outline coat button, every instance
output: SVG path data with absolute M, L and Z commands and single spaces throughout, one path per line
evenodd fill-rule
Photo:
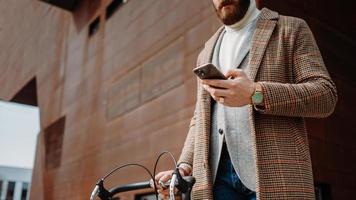
M 222 135 L 224 133 L 223 129 L 219 129 L 218 132 Z

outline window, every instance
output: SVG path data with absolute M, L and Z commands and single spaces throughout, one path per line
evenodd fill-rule
M 60 166 L 61 162 L 61 157 L 63 140 L 65 125 L 65 117 L 62 117 L 56 121 L 49 126 L 44 130 L 45 140 L 45 149 L 46 153 L 45 164 L 47 169 L 52 169 L 57 168 Z
M 115 12 L 116 11 L 125 3 L 126 3 L 126 0 L 112 0 L 112 2 L 107 6 L 106 11 L 106 19 L 109 19 Z
M 3 183 L 0 179 L 0 199 L 2 195 L 2 187 Z
M 22 200 L 26 200 L 27 198 L 28 189 L 29 185 L 28 183 L 24 182 L 22 186 L 21 199 Z
M 13 200 L 14 195 L 15 185 L 16 183 L 12 181 L 11 180 L 8 184 L 8 186 L 6 196 L 6 200 Z

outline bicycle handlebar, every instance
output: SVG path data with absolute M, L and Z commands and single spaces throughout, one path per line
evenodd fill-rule
M 142 189 L 151 188 L 149 180 L 144 182 L 140 182 L 128 184 L 115 187 L 110 190 L 109 191 L 112 196 L 116 195 L 116 194 L 129 191 Z
M 110 198 L 111 198 L 117 194 L 124 192 L 132 191 L 135 190 L 151 188 L 149 180 L 144 182 L 140 182 L 128 184 L 117 186 L 113 188 L 108 191 L 110 194 Z M 183 200 L 190 200 L 190 195 L 192 187 L 195 183 L 195 178 L 192 176 L 186 176 L 181 178 L 183 178 L 183 179 L 186 183 L 188 187 L 186 190 L 187 191 L 181 191 Z M 175 186 L 179 189 L 179 184 L 175 182 Z M 166 185 L 169 186 L 169 185 L 170 184 Z
M 152 175 L 148 169 L 142 165 L 137 164 L 133 163 L 134 164 L 128 164 L 117 167 L 110 172 L 110 173 L 106 175 L 97 182 L 90 196 L 90 200 L 94 200 L 97 196 L 102 200 L 112 200 L 114 195 L 119 193 L 124 192 L 135 190 L 150 188 L 151 186 L 149 181 L 144 182 L 140 182 L 134 183 L 118 186 L 108 190 L 104 186 L 104 180 L 113 173 L 118 170 L 124 167 L 131 166 L 138 166 L 144 168 L 150 175 L 153 180 L 154 174 Z M 181 192 L 183 200 L 190 200 L 191 193 L 193 186 L 195 183 L 195 178 L 191 176 L 182 177 L 179 171 L 179 167 L 176 167 L 172 174 L 173 181 L 170 183 L 166 183 L 167 189 L 170 185 L 170 194 L 173 200 L 174 198 L 174 188 L 177 188 Z M 163 153 L 161 153 L 157 160 L 154 169 L 155 172 L 156 168 L 157 162 Z M 175 162 L 176 166 L 176 162 L 171 152 L 170 154 Z M 168 152 L 163 152 L 166 153 Z

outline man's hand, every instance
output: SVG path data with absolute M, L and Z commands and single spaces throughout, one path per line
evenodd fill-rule
M 231 79 L 225 80 L 210 80 L 206 79 L 202 81 L 204 89 L 208 91 L 214 100 L 223 104 L 227 106 L 234 107 L 241 107 L 251 103 L 251 97 L 255 90 L 255 83 L 249 79 L 244 71 L 239 69 L 229 70 L 225 76 L 227 77 L 231 77 Z M 223 97 L 223 103 L 221 100 Z
M 169 199 L 169 188 L 163 188 L 162 185 L 163 184 L 167 182 L 171 179 L 173 172 L 173 170 L 167 170 L 169 171 L 164 171 L 159 173 L 155 176 L 156 188 L 157 186 L 157 191 L 159 194 L 160 199 L 167 200 L 165 199 Z M 186 176 L 190 175 L 191 171 L 191 169 L 189 169 L 183 168 L 185 169 L 180 168 L 179 171 L 182 176 Z M 153 181 L 152 179 L 150 182 L 152 188 L 154 188 Z M 189 173 L 190 174 L 185 174 L 185 173 Z M 190 171 L 187 171 L 188 170 Z

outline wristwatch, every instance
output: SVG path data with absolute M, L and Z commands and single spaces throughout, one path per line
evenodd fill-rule
M 255 85 L 255 90 L 252 96 L 251 97 L 251 101 L 253 105 L 259 105 L 263 104 L 263 93 L 261 84 L 257 83 Z

